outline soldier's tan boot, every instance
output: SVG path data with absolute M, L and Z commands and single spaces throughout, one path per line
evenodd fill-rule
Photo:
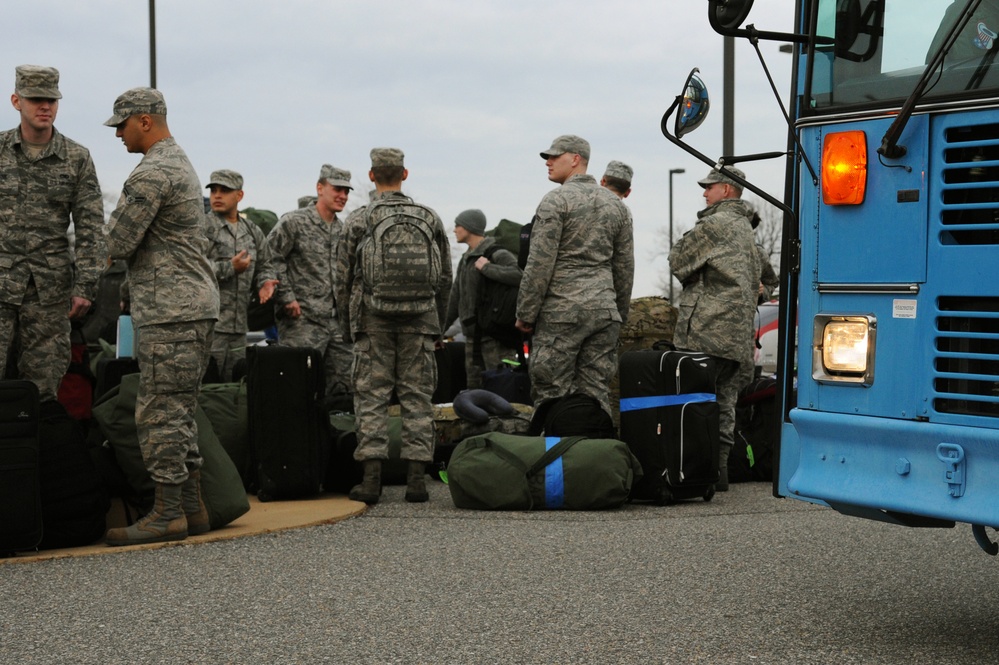
M 407 487 L 404 499 L 408 502 L 426 502 L 430 499 L 426 486 L 425 462 L 409 461 L 407 477 Z
M 348 495 L 351 500 L 361 501 L 369 505 L 373 505 L 377 503 L 381 494 L 381 475 L 382 461 L 377 459 L 370 459 L 363 462 L 363 478 L 361 483 L 355 486 L 350 490 Z
M 187 522 L 188 535 L 198 535 L 206 533 L 211 530 L 209 515 L 202 496 L 200 469 L 189 473 L 189 477 L 182 487 L 182 506 Z
M 106 543 L 111 546 L 120 546 L 184 540 L 188 534 L 186 518 L 182 508 L 182 485 L 171 485 L 159 483 L 155 486 L 154 504 L 151 512 L 129 527 L 109 529 L 106 535 Z

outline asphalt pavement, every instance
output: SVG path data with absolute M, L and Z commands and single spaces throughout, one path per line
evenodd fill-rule
M 995 592 L 999 561 L 980 552 L 965 524 L 950 530 L 915 530 L 846 517 L 822 507 L 772 497 L 768 483 L 739 484 L 712 499 L 665 507 L 631 505 L 607 512 L 476 512 L 455 509 L 444 485 L 433 482 L 430 504 L 405 504 L 402 487 L 387 487 L 381 503 L 361 515 L 335 524 L 188 546 L 0 566 L 0 664 L 193 663 L 535 663 L 958 664 L 999 663 L 999 607 Z

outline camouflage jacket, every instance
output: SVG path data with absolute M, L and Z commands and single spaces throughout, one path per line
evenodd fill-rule
M 268 280 L 275 278 L 269 247 L 264 233 L 257 225 L 241 216 L 234 225 L 215 213 L 209 213 L 207 217 L 211 225 L 211 243 L 209 254 L 219 286 L 220 300 L 220 311 L 215 330 L 224 333 L 244 333 L 248 330 L 247 309 L 253 294 Z M 235 272 L 231 259 L 242 250 L 247 250 L 251 258 L 250 267 L 240 275 Z
M 33 277 L 42 304 L 53 304 L 65 300 L 68 310 L 70 297 L 77 296 L 93 301 L 96 297 L 96 284 L 107 263 L 107 250 L 103 236 L 104 218 L 102 196 L 93 161 L 87 149 L 54 130 L 52 138 L 39 158 L 32 160 L 23 153 L 20 127 L 0 133 L 0 302 L 19 306 L 29 281 Z M 74 227 L 75 255 L 67 234 L 71 219 Z
M 323 220 L 314 204 L 284 214 L 268 236 L 268 243 L 276 277 L 280 282 L 275 292 L 275 304 L 281 306 L 297 301 L 301 307 L 303 317 L 318 324 L 328 327 L 333 326 L 336 315 L 334 293 L 336 249 L 344 224 L 335 216 L 329 224 Z
M 633 224 L 630 212 L 617 196 L 599 185 L 591 175 L 579 174 L 571 177 L 561 186 L 545 195 L 538 207 L 531 234 L 530 250 L 520 287 L 517 310 L 517 318 L 532 324 L 544 321 L 573 323 L 581 319 L 603 318 L 623 322 L 627 318 L 634 276 Z
M 437 311 L 408 318 L 391 318 L 378 316 L 368 311 L 364 304 L 364 285 L 357 255 L 358 245 L 367 232 L 366 205 L 353 211 L 346 220 L 337 251 L 336 286 L 337 302 L 349 302 L 348 313 L 341 312 L 339 317 L 341 329 L 345 339 L 352 339 L 355 334 L 361 332 L 389 332 L 440 335 L 446 326 L 445 318 L 452 284 L 452 269 L 450 261 L 450 244 L 439 217 L 434 211 L 431 223 L 435 229 L 435 236 L 442 261 L 439 287 L 436 296 Z M 371 203 L 383 198 L 400 197 L 408 201 L 413 200 L 399 191 L 372 192 Z
M 491 261 L 480 271 L 475 266 L 476 261 L 485 254 L 488 249 L 496 245 L 495 239 L 486 236 L 475 249 L 468 249 L 460 258 L 455 274 L 452 288 L 449 299 L 445 326 L 450 325 L 457 317 L 462 324 L 462 329 L 465 334 L 469 333 L 468 325 L 475 323 L 478 289 L 481 279 L 490 279 L 504 284 L 518 286 L 523 276 L 516 257 L 506 249 L 498 248 L 493 255 Z
M 133 322 L 136 326 L 218 319 L 219 299 L 217 282 L 207 255 L 208 243 L 204 235 L 204 206 L 199 179 L 186 155 L 173 138 L 165 138 L 152 145 L 124 184 L 122 195 L 106 229 L 107 241 L 113 259 L 126 259 Z
M 673 341 L 677 348 L 698 351 L 741 362 L 751 353 L 753 341 L 753 323 L 761 274 L 760 261 L 750 220 L 754 212 L 751 205 L 740 199 L 726 199 L 700 211 L 696 225 L 676 242 L 669 256 L 671 271 L 684 286 L 678 300 L 679 316 Z

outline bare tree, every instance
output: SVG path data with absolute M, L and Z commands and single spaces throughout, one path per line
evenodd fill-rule
M 763 248 L 775 270 L 779 275 L 783 225 L 783 212 L 774 206 L 763 201 L 753 201 L 761 221 L 755 231 L 757 244 Z

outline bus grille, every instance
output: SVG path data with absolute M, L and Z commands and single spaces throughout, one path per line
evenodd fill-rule
M 943 226 L 940 242 L 945 245 L 999 245 L 999 124 L 948 127 L 943 133 L 943 181 L 941 222 Z
M 999 297 L 943 297 L 938 300 L 935 346 L 934 408 L 937 412 L 999 418 Z

